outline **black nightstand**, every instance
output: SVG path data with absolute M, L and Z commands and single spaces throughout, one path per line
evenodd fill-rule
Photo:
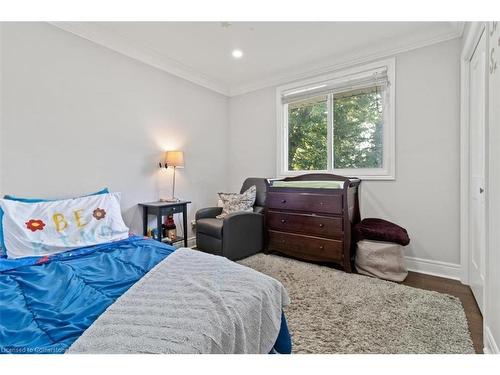
M 188 244 L 187 232 L 188 234 L 187 221 L 187 205 L 191 203 L 190 201 L 167 202 L 157 201 L 159 202 L 142 203 L 138 204 L 143 208 L 143 235 L 147 236 L 148 215 L 155 215 L 157 218 L 158 241 L 165 242 L 171 244 L 183 241 L 186 248 Z M 183 236 L 177 236 L 176 240 L 172 241 L 167 238 L 162 239 L 162 217 L 167 215 L 181 213 L 183 217 Z

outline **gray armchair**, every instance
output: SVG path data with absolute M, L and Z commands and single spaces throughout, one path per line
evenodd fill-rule
M 239 260 L 262 251 L 264 242 L 264 223 L 263 212 L 265 204 L 267 187 L 266 179 L 262 178 L 247 178 L 244 182 L 240 192 L 243 192 L 255 184 L 257 192 L 253 212 L 238 212 L 230 214 L 222 219 L 215 218 L 222 212 L 222 208 L 218 207 L 210 207 L 198 210 L 195 217 L 196 223 L 196 235 L 197 247 L 199 250 L 226 257 L 232 260 Z

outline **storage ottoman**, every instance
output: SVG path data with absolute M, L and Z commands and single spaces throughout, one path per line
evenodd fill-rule
M 403 281 L 406 277 L 408 273 L 406 266 L 404 255 L 404 246 L 395 243 L 370 240 L 362 240 L 357 243 L 357 248 L 355 261 L 355 265 L 358 273 L 387 280 L 399 282 Z

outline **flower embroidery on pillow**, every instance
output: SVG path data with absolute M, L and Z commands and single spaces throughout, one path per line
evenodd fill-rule
M 37 231 L 38 230 L 43 230 L 46 224 L 41 220 L 37 219 L 30 219 L 29 221 L 25 223 L 27 228 L 33 232 Z
M 106 211 L 104 209 L 98 208 L 93 211 L 93 217 L 98 220 L 99 220 L 103 219 L 106 215 Z

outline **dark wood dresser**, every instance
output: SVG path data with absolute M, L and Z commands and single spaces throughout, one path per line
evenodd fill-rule
M 359 179 L 343 177 L 331 174 L 309 174 L 300 176 L 286 178 L 279 181 L 343 181 L 343 187 L 336 188 L 274 187 L 275 180 L 269 180 L 266 203 L 265 220 L 267 235 L 267 251 L 282 253 L 299 259 L 322 262 L 331 262 L 341 265 L 346 272 L 351 272 L 353 254 L 351 240 L 351 227 L 360 220 L 358 193 Z

